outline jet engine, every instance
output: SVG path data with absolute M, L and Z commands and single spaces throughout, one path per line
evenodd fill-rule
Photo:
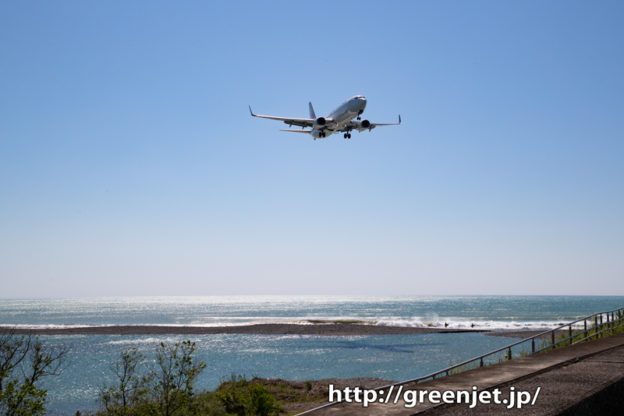
M 361 128 L 369 128 L 371 124 L 369 120 L 363 120 L 360 122 Z
M 318 128 L 322 127 L 326 125 L 326 119 L 323 117 L 317 117 L 319 118 L 315 119 L 313 128 Z

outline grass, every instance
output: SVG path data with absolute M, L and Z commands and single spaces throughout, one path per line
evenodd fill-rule
M 616 316 L 617 321 L 609 322 L 610 323 L 603 322 L 602 328 L 599 323 L 598 327 L 593 326 L 588 328 L 586 333 L 584 330 L 573 330 L 571 338 L 567 331 L 557 336 L 555 340 L 556 348 L 573 345 L 584 340 L 589 340 L 601 338 L 623 333 L 624 333 L 624 319 L 620 316 Z
M 472 370 L 480 367 L 480 362 L 478 361 L 474 361 L 463 365 L 459 367 L 456 367 L 452 369 L 448 372 L 449 375 L 458 374 L 462 372 Z M 452 361 L 449 363 L 449 367 L 450 366 L 454 365 Z
M 573 330 L 571 338 L 567 330 L 559 330 L 555 340 L 555 346 L 551 345 L 550 334 L 545 337 L 535 339 L 535 351 L 539 352 L 562 347 L 569 346 L 584 340 L 587 341 L 614 335 L 624 333 L 624 314 L 617 314 L 612 322 L 607 323 L 603 320 L 603 325 L 588 327 L 587 331 L 581 330 Z M 479 359 L 452 369 L 448 371 L 448 375 L 456 374 L 481 367 Z M 519 344 L 523 347 L 515 356 L 523 357 L 532 355 L 532 347 L 525 346 L 529 341 L 524 344 Z M 513 359 L 509 355 L 507 351 L 501 351 L 504 355 L 498 359 L 498 363 Z M 449 366 L 454 365 L 451 360 Z M 489 365 L 484 361 L 484 366 Z M 588 321 L 589 324 L 593 323 Z

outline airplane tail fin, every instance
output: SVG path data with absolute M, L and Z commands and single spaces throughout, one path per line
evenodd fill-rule
M 309 110 L 310 118 L 312 119 L 316 119 L 315 111 L 314 110 L 311 102 L 309 102 Z

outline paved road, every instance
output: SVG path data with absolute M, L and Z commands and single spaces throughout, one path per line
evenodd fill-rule
M 497 415 L 501 414 L 544 415 L 557 415 L 567 412 L 566 415 L 585 414 L 610 414 L 624 405 L 624 334 L 614 336 L 555 350 L 529 357 L 525 357 L 419 384 L 404 385 L 402 389 L 435 390 L 472 390 L 472 386 L 478 386 L 479 391 L 498 388 L 502 391 L 501 398 L 509 397 L 510 388 L 515 391 L 527 391 L 533 395 L 538 387 L 542 387 L 534 406 L 528 405 L 520 409 L 507 409 L 505 405 L 480 405 L 470 410 L 466 404 L 450 405 L 436 405 L 429 403 L 419 404 L 412 408 L 406 408 L 404 402 L 400 401 L 396 404 L 385 404 L 375 403 L 366 408 L 354 403 L 343 403 L 324 409 L 312 414 L 325 416 L 332 415 L 407 415 L 422 414 L 426 416 L 449 415 Z M 600 411 L 597 406 L 603 406 Z

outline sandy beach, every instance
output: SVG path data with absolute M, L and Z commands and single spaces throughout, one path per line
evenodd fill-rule
M 387 326 L 353 323 L 318 323 L 312 324 L 269 323 L 261 324 L 234 326 L 178 326 L 156 325 L 130 325 L 96 326 L 54 328 L 26 328 L 0 327 L 0 334 L 4 333 L 44 335 L 161 335 L 165 334 L 178 335 L 228 334 L 286 335 L 309 335 L 332 336 L 374 335 L 411 334 L 440 333 L 487 332 L 483 330 L 443 328 L 411 327 Z

